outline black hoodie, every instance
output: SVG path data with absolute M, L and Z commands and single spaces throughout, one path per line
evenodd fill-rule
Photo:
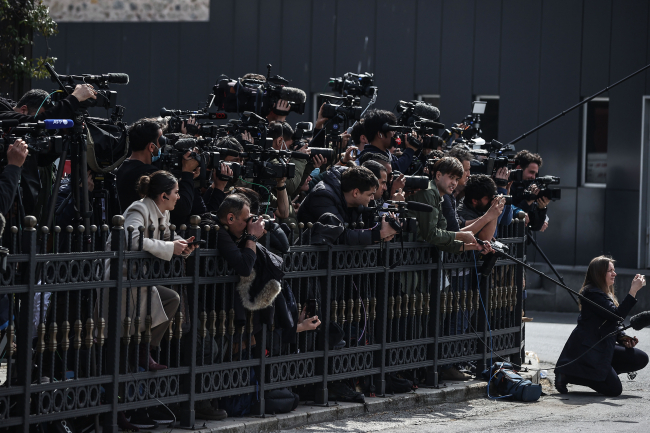
M 341 189 L 341 175 L 348 167 L 334 166 L 323 175 L 323 180 L 317 184 L 307 196 L 300 207 L 297 215 L 298 221 L 307 224 L 308 222 L 316 223 L 323 214 L 330 213 L 337 217 L 341 222 L 349 224 L 362 222 L 362 213 L 356 208 L 348 207 L 345 198 Z M 350 245 L 369 245 L 380 240 L 379 230 L 372 230 L 368 229 L 346 229 L 342 234 L 339 240 L 343 243 Z

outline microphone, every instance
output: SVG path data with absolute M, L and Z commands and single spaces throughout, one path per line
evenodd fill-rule
M 197 111 L 185 110 L 169 110 L 164 107 L 160 109 L 160 117 L 164 117 L 175 116 L 191 114 L 202 114 Z
M 177 149 L 186 149 L 190 150 L 195 148 L 196 146 L 197 148 L 197 140 L 192 138 L 182 138 L 184 139 L 179 139 L 173 146 Z
M 251 121 L 256 120 L 258 124 L 259 123 L 267 123 L 267 120 L 254 112 L 250 111 L 244 111 L 243 114 L 244 116 L 248 117 L 249 121 Z
M 14 127 L 18 125 L 19 123 L 18 119 L 10 119 L 6 120 L 0 120 L 0 128 L 10 127 Z
M 431 120 L 425 119 L 423 119 L 417 122 L 421 125 L 419 126 L 434 128 L 440 129 L 444 129 L 445 125 L 441 123 Z
M 306 102 L 307 97 L 305 92 L 300 89 L 291 87 L 283 87 L 281 91 L 281 99 L 292 102 L 301 104 Z
M 73 128 L 74 124 L 73 120 L 67 119 L 44 119 L 45 129 L 49 130 L 58 129 L 62 129 Z
M 103 83 L 123 84 L 125 85 L 129 83 L 129 78 L 128 74 L 120 73 L 107 73 L 109 74 L 95 75 L 70 76 L 86 83 L 102 84 Z
M 650 311 L 647 311 L 636 314 L 630 318 L 630 325 L 623 329 L 626 329 L 630 327 L 637 331 L 642 329 L 650 325 Z
M 432 105 L 423 102 L 419 102 L 415 105 L 413 113 L 418 116 L 427 119 L 434 121 L 438 120 L 440 116 L 440 110 L 436 107 Z

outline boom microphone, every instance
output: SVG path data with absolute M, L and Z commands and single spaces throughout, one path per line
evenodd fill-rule
M 413 113 L 418 116 L 427 119 L 434 121 L 438 120 L 440 116 L 440 110 L 436 107 L 432 105 L 423 102 L 419 102 L 415 104 Z
M 129 78 L 128 74 L 120 73 L 107 73 L 109 74 L 95 75 L 91 75 L 87 74 L 81 75 L 68 75 L 70 76 L 59 75 L 60 78 L 70 77 L 78 81 L 82 81 L 86 83 L 99 84 L 108 83 L 119 84 L 123 84 L 125 85 L 129 83 Z
M 637 314 L 630 318 L 630 326 L 635 330 L 640 330 L 650 325 L 650 311 L 646 311 Z
M 281 91 L 281 99 L 291 102 L 302 104 L 306 102 L 306 93 L 300 89 L 291 87 L 283 87 Z

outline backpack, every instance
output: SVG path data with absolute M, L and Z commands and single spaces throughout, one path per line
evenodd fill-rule
M 412 391 L 414 386 L 412 381 L 403 377 L 398 373 L 388 373 L 386 376 L 386 393 L 394 394 L 397 393 L 407 393 Z
M 249 414 L 256 404 L 258 404 L 258 399 L 259 385 L 256 379 L 255 373 L 253 367 L 250 370 L 250 379 L 249 384 L 255 384 L 256 390 L 254 393 L 239 395 L 223 398 L 219 400 L 219 408 L 225 410 L 227 413 L 228 417 L 241 417 Z
M 509 397 L 514 400 L 528 402 L 537 401 L 541 395 L 543 387 L 539 384 L 534 384 L 529 380 L 524 379 L 514 371 L 513 364 L 506 362 L 497 362 L 488 370 L 483 371 L 482 375 L 488 382 L 488 391 L 496 392 L 505 397 Z

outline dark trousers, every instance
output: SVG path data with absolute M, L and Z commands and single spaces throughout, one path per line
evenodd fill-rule
M 614 397 L 619 396 L 622 392 L 622 385 L 618 376 L 619 374 L 642 370 L 648 363 L 648 355 L 644 352 L 635 348 L 626 348 L 617 344 L 614 349 L 614 353 L 610 370 L 604 381 L 597 381 L 566 375 L 567 383 L 569 383 L 586 386 L 601 394 Z

